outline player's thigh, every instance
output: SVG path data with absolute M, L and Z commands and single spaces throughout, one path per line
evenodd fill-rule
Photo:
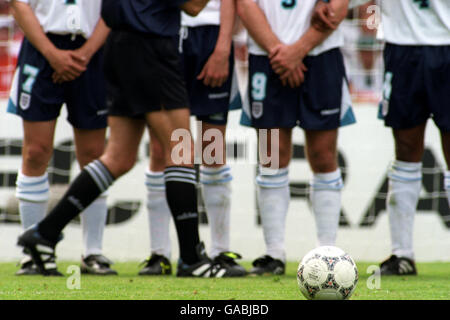
M 337 145 L 338 129 L 332 129 L 330 130 L 305 130 L 305 135 L 306 147 L 305 149 L 307 158 L 313 172 L 318 173 L 325 173 L 335 171 L 337 168 Z
M 410 162 L 418 162 L 422 161 L 422 157 L 424 152 L 424 138 L 425 134 L 426 122 L 422 124 L 411 128 L 405 129 L 393 129 L 393 133 L 395 145 L 395 149 L 396 159 L 401 161 Z
M 109 116 L 108 122 L 110 129 L 110 133 L 104 154 L 102 155 L 100 159 L 110 171 L 113 176 L 117 178 L 130 170 L 134 165 L 137 159 L 137 155 L 142 136 L 145 129 L 145 120 L 123 117 Z
M 78 162 L 81 168 L 83 167 L 92 161 L 98 158 L 103 154 L 105 147 L 105 139 L 106 129 L 96 129 L 92 130 L 86 129 L 80 129 L 74 128 L 74 139 L 75 143 L 76 155 Z
M 22 168 L 23 174 L 30 176 L 35 176 L 42 175 L 45 171 L 52 155 L 53 149 L 53 142 L 56 124 L 56 120 L 48 121 L 40 121 L 36 122 L 23 120 L 23 129 L 24 133 L 22 154 L 23 160 Z

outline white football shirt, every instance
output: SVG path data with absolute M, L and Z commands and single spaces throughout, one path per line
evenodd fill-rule
M 263 11 L 270 25 L 272 30 L 279 39 L 284 43 L 289 45 L 295 43 L 309 28 L 311 24 L 311 20 L 317 0 L 254 0 Z M 318 55 L 331 49 L 340 47 L 344 45 L 344 37 L 339 28 L 334 32 L 321 44 L 312 50 L 308 55 Z M 262 48 L 251 38 L 249 40 L 249 52 L 254 55 L 267 55 L 267 52 Z
M 102 0 L 16 0 L 29 4 L 43 28 L 44 32 L 64 35 L 65 34 L 78 34 L 82 35 L 86 38 L 89 38 L 94 30 L 101 16 L 101 8 Z
M 381 7 L 382 16 L 381 18 L 384 40 L 390 43 L 401 45 L 450 45 L 450 0 L 378 0 Z
M 192 17 L 188 15 L 183 12 L 181 22 L 182 26 L 193 27 L 208 25 L 220 25 L 220 16 L 221 0 L 210 0 L 205 8 L 196 17 Z

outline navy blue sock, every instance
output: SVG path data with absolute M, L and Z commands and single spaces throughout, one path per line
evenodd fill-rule
M 189 265 L 198 262 L 199 258 L 196 251 L 196 248 L 200 241 L 198 228 L 199 220 L 197 202 L 196 173 L 193 168 L 181 167 L 168 167 L 165 171 L 165 180 L 167 201 L 173 217 L 178 237 L 180 257 L 183 262 Z

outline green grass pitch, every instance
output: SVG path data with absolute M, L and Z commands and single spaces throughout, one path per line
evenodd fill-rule
M 56 278 L 37 276 L 20 277 L 13 275 L 17 269 L 14 263 L 0 263 L 0 300 L 125 300 L 300 300 L 304 299 L 297 287 L 296 276 L 297 263 L 291 262 L 287 264 L 286 276 L 276 276 L 249 277 L 233 279 L 207 279 L 177 278 L 173 276 L 141 277 L 137 276 L 139 268 L 138 263 L 127 262 L 114 264 L 115 269 L 119 272 L 119 276 L 102 277 L 81 275 L 81 288 L 69 290 L 67 286 L 68 276 Z M 367 270 L 371 263 L 359 263 L 358 268 L 360 276 L 357 288 L 351 299 L 360 300 L 450 300 L 450 263 L 418 263 L 419 276 L 381 277 L 381 287 L 377 289 L 368 289 L 367 282 L 373 283 Z M 71 263 L 61 262 L 59 266 L 60 271 L 65 272 Z M 251 263 L 247 262 L 243 265 L 248 269 Z

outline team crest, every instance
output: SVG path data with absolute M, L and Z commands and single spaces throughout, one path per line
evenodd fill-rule
M 254 119 L 258 119 L 262 117 L 263 113 L 263 103 L 261 102 L 256 102 L 256 101 L 252 103 L 252 116 Z
M 20 96 L 19 105 L 22 110 L 25 110 L 29 108 L 30 106 L 31 98 L 30 94 L 23 92 L 22 92 Z

